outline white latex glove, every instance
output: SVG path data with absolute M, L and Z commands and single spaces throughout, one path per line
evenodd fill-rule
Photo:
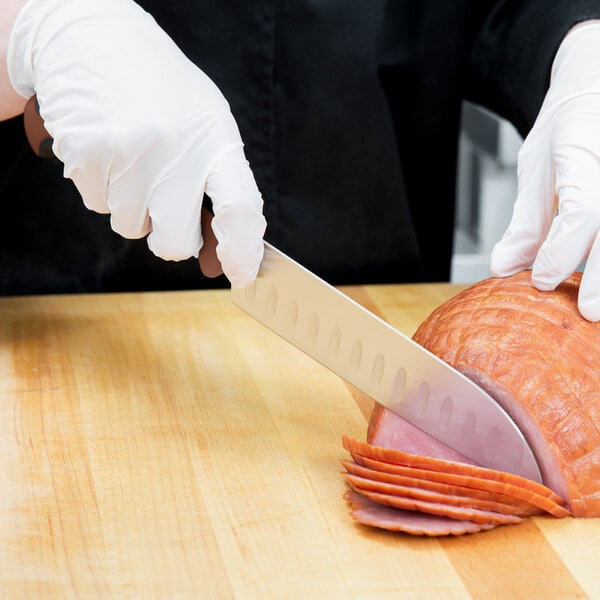
M 245 156 L 239 130 L 226 101 L 213 82 L 185 56 L 148 13 L 130 0 L 30 0 L 22 9 L 10 34 L 7 63 L 13 88 L 27 99 L 36 93 L 46 128 L 54 140 L 53 152 L 65 164 L 64 175 L 73 180 L 89 210 L 111 214 L 111 227 L 127 239 L 148 236 L 147 243 L 156 256 L 176 261 L 198 255 L 203 242 L 200 227 L 201 204 L 205 190 L 212 200 L 214 213 L 213 228 L 218 240 L 217 253 L 224 272 L 233 285 L 242 287 L 253 282 L 262 259 L 265 224 L 262 199 Z
M 584 317 L 594 322 L 600 319 L 600 21 L 588 21 L 573 28 L 562 42 L 553 64 L 550 86 L 537 119 L 518 155 L 518 194 L 509 228 L 491 253 L 491 275 L 506 276 L 532 266 L 532 283 L 540 290 L 553 290 L 587 259 L 578 299 L 578 307 Z

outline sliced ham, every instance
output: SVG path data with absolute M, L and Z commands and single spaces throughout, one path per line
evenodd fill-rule
M 343 442 L 345 449 L 360 455 L 373 458 L 382 462 L 411 467 L 442 473 L 446 475 L 461 475 L 473 486 L 480 483 L 480 480 L 489 480 L 505 485 L 504 490 L 508 490 L 510 486 L 546 498 L 559 505 L 565 502 L 549 488 L 536 482 L 511 473 L 498 471 L 470 464 L 410 454 L 391 448 L 384 448 L 349 438 L 344 435 Z
M 423 509 L 414 505 L 415 490 L 420 489 L 445 496 L 446 517 L 462 522 L 471 518 L 456 512 L 455 496 L 462 496 L 512 507 L 512 517 L 518 518 L 543 511 L 554 516 L 600 517 L 600 323 L 591 323 L 581 317 L 577 308 L 577 294 L 582 274 L 574 275 L 552 292 L 539 292 L 531 284 L 529 271 L 508 278 L 488 279 L 468 288 L 435 310 L 416 331 L 414 340 L 456 368 L 483 388 L 501 404 L 524 434 L 534 452 L 544 480 L 544 485 L 513 475 L 480 466 L 424 433 L 381 406 L 376 406 L 370 418 L 366 443 L 344 437 L 343 441 L 353 460 L 345 462 L 347 480 L 352 489 L 351 513 L 357 521 L 393 530 L 394 510 L 398 511 L 399 530 L 426 535 L 443 535 L 444 527 L 436 524 L 427 532 L 427 518 L 419 522 L 419 526 L 404 526 L 406 507 L 416 512 Z M 379 519 L 373 503 L 385 505 Z M 409 487 L 409 493 L 389 486 Z M 458 528 L 445 534 L 457 534 Z
M 377 470 L 380 476 L 391 474 L 407 475 L 417 481 L 412 485 L 420 485 L 420 480 L 431 481 L 434 485 L 453 484 L 477 491 L 482 491 L 511 498 L 511 503 L 516 507 L 520 507 L 522 503 L 535 506 L 542 511 L 557 517 L 568 516 L 569 512 L 561 499 L 560 503 L 524 488 L 500 481 L 479 478 L 442 471 L 434 471 L 386 463 L 353 453 L 352 457 L 357 464 Z
M 542 508 L 532 503 L 522 500 L 517 497 L 503 493 L 447 483 L 443 478 L 437 481 L 426 478 L 421 478 L 406 474 L 401 475 L 366 467 L 358 463 L 346 460 L 342 463 L 348 474 L 374 482 L 394 485 L 412 490 L 424 490 L 450 496 L 459 496 L 476 502 L 484 501 L 501 505 L 499 512 L 512 512 L 523 516 L 544 513 Z
M 497 513 L 504 515 L 513 515 L 521 517 L 531 516 L 534 512 L 517 509 L 512 505 L 490 500 L 477 498 L 470 496 L 452 494 L 436 490 L 427 490 L 417 486 L 406 486 L 381 481 L 377 479 L 367 478 L 348 473 L 343 473 L 345 478 L 351 486 L 360 493 L 364 491 L 373 492 L 394 496 L 408 500 L 414 500 L 455 507 L 470 508 Z
M 402 532 L 414 535 L 436 536 L 461 535 L 468 533 L 473 533 L 494 528 L 496 524 L 486 523 L 477 523 L 467 520 L 459 520 L 447 517 L 389 507 L 379 504 L 368 499 L 349 489 L 344 496 L 350 507 L 350 514 L 359 523 L 392 531 Z

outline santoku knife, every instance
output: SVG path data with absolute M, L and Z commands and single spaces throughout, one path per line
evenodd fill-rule
M 234 303 L 289 342 L 396 414 L 483 466 L 520 475 L 541 483 L 542 479 L 535 457 L 523 434 L 502 407 L 488 394 L 461 373 L 266 242 L 265 253 L 256 281 L 248 288 L 232 288 L 231 297 Z

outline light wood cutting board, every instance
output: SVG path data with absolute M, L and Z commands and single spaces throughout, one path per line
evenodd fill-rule
M 476 535 L 441 539 L 415 538 L 357 526 L 351 519 L 344 502 L 340 460 L 347 457 L 340 440 L 344 433 L 364 440 L 370 401 L 230 304 L 226 291 L 189 292 L 12 298 L 0 300 L 0 598 L 233 599 L 422 598 L 541 599 L 600 598 L 600 520 L 538 518 Z M 430 311 L 460 288 L 446 285 L 348 287 L 345 291 L 409 335 Z

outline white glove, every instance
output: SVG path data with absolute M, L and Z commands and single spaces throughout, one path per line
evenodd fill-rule
M 254 280 L 262 259 L 265 224 L 262 199 L 245 156 L 239 130 L 226 101 L 213 82 L 185 56 L 148 13 L 129 0 L 30 0 L 19 14 L 10 36 L 7 63 L 12 86 L 26 99 L 36 94 L 46 128 L 54 140 L 53 152 L 64 164 L 64 175 L 73 180 L 89 210 L 111 214 L 111 227 L 127 239 L 148 236 L 147 243 L 156 256 L 176 261 L 198 255 L 203 242 L 200 225 L 201 204 L 205 190 L 212 200 L 214 213 L 213 228 L 218 240 L 217 253 L 225 274 L 234 286 L 246 286 Z
M 540 290 L 552 290 L 575 271 L 587 259 L 578 299 L 579 312 L 590 321 L 600 321 L 600 21 L 588 21 L 573 28 L 562 42 L 553 64 L 550 86 L 537 119 L 518 155 L 518 194 L 509 228 L 491 253 L 491 274 L 497 276 L 506 276 L 532 266 L 532 283 Z

